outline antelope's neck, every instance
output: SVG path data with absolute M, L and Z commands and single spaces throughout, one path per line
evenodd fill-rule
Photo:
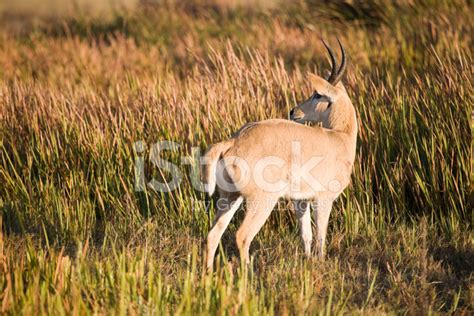
M 347 115 L 342 115 L 333 119 L 331 123 L 330 129 L 338 133 L 338 134 L 344 142 L 346 146 L 347 150 L 350 155 L 351 161 L 355 160 L 356 146 L 358 129 L 355 109 L 351 106 L 349 111 L 345 113 Z

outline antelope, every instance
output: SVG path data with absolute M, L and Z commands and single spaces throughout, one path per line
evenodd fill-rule
M 289 112 L 290 120 L 272 119 L 246 124 L 229 139 L 211 146 L 204 156 L 202 167 L 202 180 L 210 197 L 217 187 L 219 195 L 215 219 L 207 237 L 207 251 L 206 264 L 208 269 L 212 270 L 215 253 L 222 235 L 236 212 L 244 200 L 246 205 L 245 217 L 236 234 L 236 240 L 241 260 L 246 264 L 250 263 L 249 248 L 252 241 L 267 219 L 280 198 L 291 199 L 297 217 L 305 255 L 312 257 L 311 247 L 313 236 L 311 222 L 311 205 L 314 209 L 313 217 L 317 230 L 317 258 L 324 259 L 327 227 L 333 202 L 349 184 L 356 151 L 356 142 L 358 129 L 355 109 L 341 81 L 346 69 L 346 52 L 338 39 L 341 52 L 341 65 L 336 67 L 336 57 L 330 47 L 323 41 L 330 57 L 332 69 L 328 78 L 324 79 L 316 74 L 309 73 L 308 78 L 315 92 L 308 98 Z M 306 122 L 316 123 L 320 126 L 307 126 Z

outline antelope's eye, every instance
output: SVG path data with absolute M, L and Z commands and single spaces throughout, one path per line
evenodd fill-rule
M 321 95 L 315 91 L 313 94 L 312 98 L 314 99 L 312 100 L 317 99 L 321 98 Z

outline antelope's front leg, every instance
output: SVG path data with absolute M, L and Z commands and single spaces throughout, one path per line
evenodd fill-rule
M 325 255 L 325 241 L 327 232 L 327 228 L 331 210 L 332 208 L 333 200 L 317 200 L 315 206 L 314 212 L 313 214 L 314 218 L 317 228 L 317 257 L 320 259 L 324 259 Z
M 303 200 L 293 201 L 294 206 L 296 215 L 298 219 L 299 227 L 305 254 L 309 258 L 311 255 L 312 233 L 311 221 L 310 204 L 308 201 Z

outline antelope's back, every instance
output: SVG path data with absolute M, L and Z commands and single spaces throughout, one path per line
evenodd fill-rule
M 310 127 L 286 120 L 267 120 L 245 125 L 234 136 L 234 144 L 224 155 L 225 160 L 226 180 L 236 183 L 236 189 L 244 194 L 251 194 L 257 192 L 273 192 L 278 195 L 296 198 L 309 198 L 317 192 L 327 195 L 336 195 L 347 186 L 350 176 L 352 165 L 343 141 L 337 134 L 332 131 L 317 127 Z

